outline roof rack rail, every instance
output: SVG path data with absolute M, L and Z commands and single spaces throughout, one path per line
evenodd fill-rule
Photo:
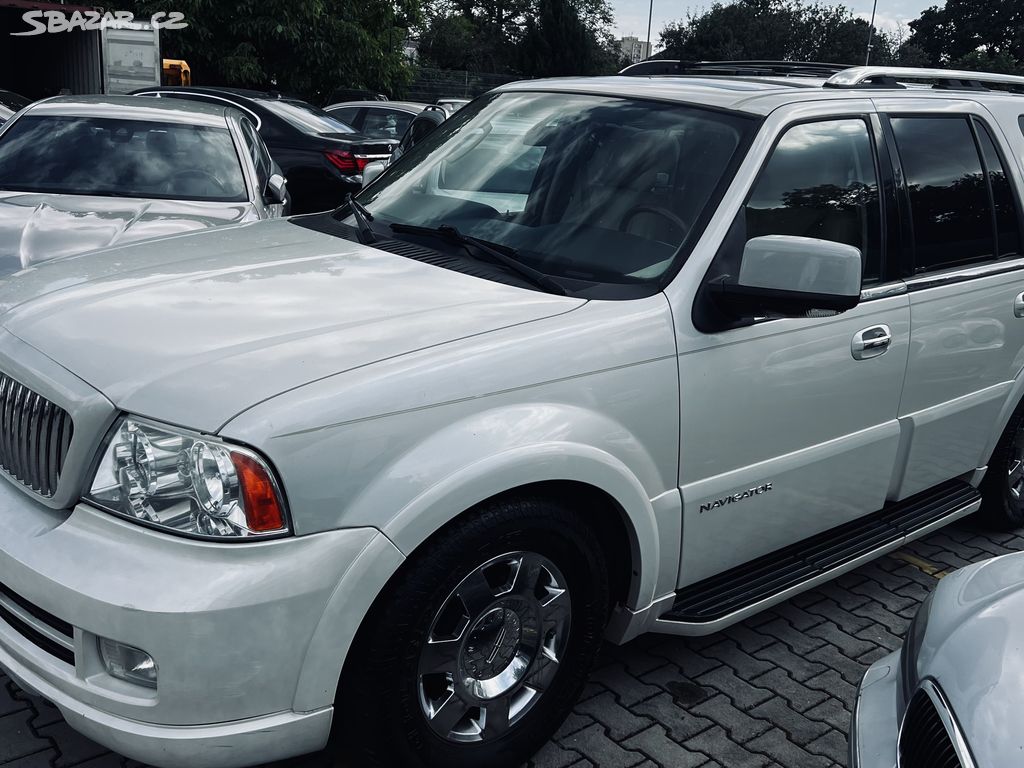
M 847 69 L 831 76 L 825 83 L 825 87 L 844 89 L 885 88 L 903 88 L 902 82 L 924 81 L 931 84 L 934 89 L 958 90 L 988 90 L 987 84 L 1003 86 L 1015 91 L 1019 89 L 1024 92 L 1024 77 L 983 72 L 935 69 L 870 66 L 861 66 Z
M 630 65 L 619 72 L 620 75 L 631 76 L 676 75 L 693 75 L 698 74 L 732 76 L 779 76 L 830 77 L 849 69 L 849 65 L 814 62 L 773 61 L 763 60 L 739 61 L 686 61 L 685 60 L 648 60 Z

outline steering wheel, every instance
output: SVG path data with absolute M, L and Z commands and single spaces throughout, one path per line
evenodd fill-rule
M 166 186 L 169 193 L 175 192 L 176 182 L 178 180 L 198 179 L 206 182 L 210 184 L 221 194 L 226 194 L 225 188 L 222 182 L 214 175 L 206 171 L 199 169 L 188 169 L 175 172 L 168 180 Z
M 644 213 L 656 215 L 666 220 L 679 229 L 685 235 L 690 230 L 690 225 L 675 213 L 666 208 L 643 205 L 638 205 L 627 211 L 620 222 L 619 230 L 623 232 L 629 232 L 629 225 L 636 216 Z

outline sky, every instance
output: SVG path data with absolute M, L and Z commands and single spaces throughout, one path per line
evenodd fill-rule
M 650 0 L 611 0 L 616 18 L 617 36 L 635 35 L 642 40 L 646 39 Z M 882 29 L 894 28 L 900 23 L 914 19 L 927 7 L 943 4 L 943 0 L 878 0 L 876 25 Z M 651 35 L 656 47 L 660 32 L 667 22 L 685 17 L 688 11 L 698 12 L 711 6 L 713 0 L 654 0 L 653 21 Z M 843 0 L 843 4 L 847 5 L 858 16 L 870 19 L 872 8 L 872 0 Z

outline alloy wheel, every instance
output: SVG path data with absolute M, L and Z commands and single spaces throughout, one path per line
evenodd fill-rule
M 421 710 L 433 732 L 444 739 L 456 743 L 488 741 L 501 737 L 536 705 L 554 678 L 567 646 L 572 612 L 570 595 L 562 573 L 550 560 L 536 553 L 520 551 L 500 555 L 478 566 L 455 587 L 434 618 L 420 654 L 418 674 L 418 691 Z

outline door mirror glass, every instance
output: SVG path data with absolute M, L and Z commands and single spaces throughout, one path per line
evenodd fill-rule
M 367 186 L 377 179 L 383 173 L 387 166 L 387 162 L 382 160 L 379 160 L 368 163 L 363 170 L 363 187 Z
M 778 315 L 793 317 L 805 316 L 812 311 L 845 311 L 858 305 L 861 290 L 862 254 L 856 247 L 827 240 L 784 235 L 772 235 L 753 238 L 746 243 L 737 278 L 728 277 L 720 282 L 720 297 L 731 313 L 743 317 Z
M 269 177 L 264 194 L 264 199 L 267 204 L 272 205 L 285 203 L 287 199 L 287 182 L 284 176 L 275 172 Z

